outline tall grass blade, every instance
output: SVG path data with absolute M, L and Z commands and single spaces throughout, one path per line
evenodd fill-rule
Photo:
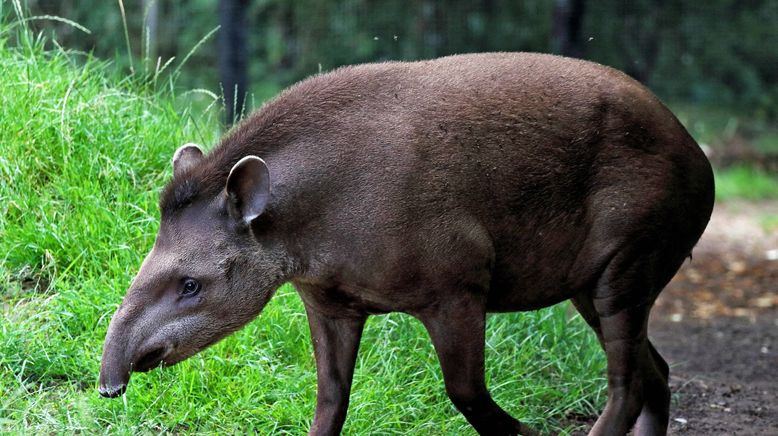
M 199 48 L 203 44 L 216 32 L 220 29 L 220 26 L 217 26 L 209 32 L 199 40 L 197 44 L 189 51 L 182 61 L 176 68 L 173 73 L 174 77 L 179 75 L 180 69 L 185 65 L 187 61 Z
M 130 71 L 134 74 L 133 58 L 129 36 L 128 28 L 123 0 L 118 0 L 119 5 L 122 18 L 123 25 L 128 55 L 129 59 Z
M 74 28 L 79 30 L 87 34 L 91 34 L 90 30 L 82 25 L 72 20 L 65 18 L 57 16 L 51 15 L 41 15 L 37 16 L 34 16 L 20 20 L 21 22 L 42 21 L 44 20 L 55 21 L 67 24 Z

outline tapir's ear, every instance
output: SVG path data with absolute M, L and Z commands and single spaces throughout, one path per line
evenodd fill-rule
M 247 224 L 263 213 L 270 198 L 270 176 L 268 167 L 261 158 L 254 156 L 246 156 L 236 163 L 231 170 L 227 180 L 226 188 L 229 212 L 233 217 L 242 221 Z
M 178 148 L 175 152 L 172 161 L 174 172 L 174 176 L 182 173 L 202 159 L 203 153 L 198 145 L 191 143 L 187 143 Z

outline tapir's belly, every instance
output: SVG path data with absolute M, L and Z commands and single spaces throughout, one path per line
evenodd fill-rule
M 495 262 L 491 272 L 491 281 L 487 301 L 487 310 L 497 312 L 534 310 L 552 305 L 568 299 L 580 292 L 582 287 L 596 280 L 596 277 L 582 277 L 597 269 L 587 265 L 596 263 L 597 259 L 580 259 L 586 235 L 583 229 L 570 228 L 547 233 L 541 230 L 517 232 L 512 238 L 505 237 L 495 241 Z

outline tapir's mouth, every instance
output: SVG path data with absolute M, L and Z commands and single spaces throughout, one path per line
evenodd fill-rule
M 142 355 L 132 367 L 132 372 L 146 372 L 159 366 L 163 363 L 164 358 L 168 350 L 164 347 L 158 347 Z

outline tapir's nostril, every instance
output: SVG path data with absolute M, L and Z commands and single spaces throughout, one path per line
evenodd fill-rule
M 156 367 L 161 363 L 166 351 L 165 347 L 160 347 L 150 351 L 145 354 L 137 361 L 133 367 L 133 372 L 143 372 L 148 371 Z
M 104 385 L 99 386 L 98 390 L 101 396 L 108 398 L 114 398 L 119 396 L 123 394 L 126 390 L 127 384 L 123 383 L 118 386 L 102 386 Z

